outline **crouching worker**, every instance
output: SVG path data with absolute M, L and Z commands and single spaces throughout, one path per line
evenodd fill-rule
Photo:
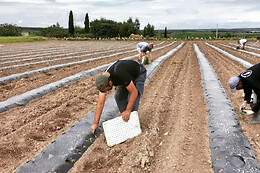
M 116 88 L 115 95 L 115 99 L 120 112 L 124 121 L 128 121 L 130 117 L 130 113 L 133 111 L 137 111 L 138 109 L 141 95 L 143 94 L 146 77 L 146 70 L 144 66 L 135 61 L 131 60 L 119 60 L 113 64 L 101 75 L 96 78 L 96 85 L 99 92 L 98 101 L 96 109 L 94 123 L 90 128 L 93 134 L 98 127 L 98 126 L 105 102 L 106 92 L 110 90 L 115 86 Z
M 239 48 L 242 49 L 244 49 L 247 42 L 247 39 L 240 39 L 239 41 L 238 39 L 238 44 L 240 44 Z
M 251 100 L 252 90 L 254 91 L 257 97 L 257 102 L 253 106 L 251 102 L 252 111 L 254 112 L 254 116 L 253 117 L 249 122 L 253 124 L 260 123 L 260 111 L 259 113 L 260 105 L 260 63 L 251 67 L 245 71 L 241 73 L 238 77 L 231 77 L 228 83 L 231 89 L 232 94 L 233 93 L 237 90 L 243 89 L 244 91 L 244 101 L 240 108 L 241 109 L 245 108 L 247 104 L 249 104 Z
M 149 52 L 149 57 L 151 60 L 152 56 L 153 43 L 152 45 L 152 43 L 148 44 L 147 42 L 141 42 L 137 44 L 136 47 L 139 54 L 138 58 L 138 62 L 140 62 L 141 64 L 142 60 L 142 56 L 143 56 L 147 57 L 147 52 Z

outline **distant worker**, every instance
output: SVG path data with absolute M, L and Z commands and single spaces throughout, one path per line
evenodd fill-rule
M 241 73 L 238 77 L 231 77 L 228 83 L 231 89 L 232 94 L 233 93 L 237 90 L 243 89 L 244 91 L 244 101 L 242 105 L 241 104 L 240 109 L 244 109 L 246 106 L 246 105 L 250 103 L 253 112 L 254 112 L 252 120 L 251 118 L 251 123 L 253 124 L 260 123 L 260 111 L 259 113 L 260 105 L 260 63 L 251 67 L 245 71 Z M 253 90 L 257 97 L 257 99 L 256 104 L 252 104 L 251 101 L 252 90 Z
M 246 42 L 247 44 L 247 39 L 240 39 L 239 41 L 238 39 L 238 44 L 240 44 L 240 49 L 244 49 L 245 47 Z
M 147 52 L 149 51 L 149 56 L 150 60 L 152 58 L 152 54 L 153 44 L 150 43 L 149 45 L 147 42 L 141 42 L 137 44 L 136 47 L 139 53 L 138 59 L 138 63 L 139 61 L 141 64 L 142 60 L 142 56 L 147 56 Z
M 96 78 L 96 85 L 99 92 L 98 101 L 96 109 L 94 122 L 91 128 L 91 132 L 92 130 L 93 134 L 98 127 L 100 118 L 102 113 L 105 101 L 106 96 L 106 92 L 112 90 L 113 86 L 116 86 L 115 97 L 116 102 L 120 112 L 124 121 L 128 121 L 130 117 L 130 113 L 133 111 L 137 111 L 139 106 L 140 98 L 144 91 L 144 86 L 146 78 L 146 68 L 141 64 L 136 61 L 132 60 L 119 60 L 113 64 L 102 74 Z

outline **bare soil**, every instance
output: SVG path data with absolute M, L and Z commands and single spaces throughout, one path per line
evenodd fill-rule
M 110 148 L 105 143 L 101 134 L 76 163 L 70 172 L 172 172 L 182 172 L 213 173 L 210 157 L 207 112 L 201 81 L 201 76 L 196 55 L 192 46 L 193 42 L 187 42 L 182 48 L 162 64 L 149 80 L 145 87 L 145 91 L 140 103 L 139 114 L 142 130 L 142 134 L 123 143 Z M 23 107 L 16 108 L 0 114 L 0 172 L 12 172 L 21 165 L 37 154 L 53 140 L 80 119 L 95 108 L 98 92 L 94 86 L 95 76 L 84 79 L 57 90 L 41 98 L 32 101 Z M 247 122 L 252 116 L 241 116 L 238 109 L 243 100 L 241 91 L 231 95 L 227 82 L 229 78 L 242 72 L 245 68 L 241 65 L 229 59 L 201 42 L 195 41 L 213 66 L 237 113 L 243 130 L 256 152 L 260 154 L 260 125 L 252 125 Z M 1 98 L 3 100 L 55 81 L 84 70 L 123 58 L 119 56 L 114 59 L 112 58 L 82 65 L 33 75 L 29 77 L 5 83 L 0 86 Z M 84 44 L 90 50 L 98 47 L 102 48 L 107 47 L 113 49 L 120 46 L 123 42 L 111 41 L 81 42 L 47 41 L 34 44 L 26 43 L 5 44 L 6 49 L 22 50 L 27 49 L 46 49 L 52 47 L 68 48 L 78 44 Z M 228 49 L 224 49 L 230 53 L 254 64 L 260 62 L 256 57 Z M 164 54 L 178 45 L 179 42 L 168 48 L 153 53 L 155 59 Z M 220 47 L 215 41 L 210 43 Z M 124 57 L 130 56 L 126 53 Z
M 227 94 L 232 103 L 233 107 L 235 110 L 238 116 L 239 121 L 244 133 L 248 138 L 253 148 L 257 153 L 257 157 L 259 161 L 260 159 L 260 124 L 250 124 L 249 121 L 252 117 L 252 115 L 244 116 L 239 113 L 239 107 L 242 103 L 244 99 L 243 98 L 243 90 L 240 90 L 235 93 L 231 93 L 230 89 L 228 85 L 228 80 L 233 76 L 237 76 L 246 69 L 246 68 L 237 62 L 236 62 L 232 60 L 210 47 L 205 45 L 205 44 L 200 42 L 199 47 L 201 50 L 209 60 L 211 64 L 215 70 L 218 76 L 218 77 L 226 91 Z M 251 63 L 251 64 L 255 64 L 259 63 L 259 58 L 255 56 L 250 55 L 235 51 L 227 48 L 222 47 L 220 48 L 234 55 Z
M 212 172 L 209 147 L 209 141 L 207 121 L 207 113 L 201 83 L 201 78 L 196 56 L 191 43 L 187 43 L 182 49 L 163 63 L 147 84 L 145 88 L 145 93 L 142 98 L 139 110 L 139 114 L 142 130 L 143 131 L 141 135 L 122 144 L 117 145 L 111 148 L 108 147 L 101 137 L 88 149 L 70 172 L 72 173 L 85 172 L 165 172 Z
M 43 97 L 30 102 L 30 103 L 23 107 L 16 108 L 0 114 L 0 137 L 1 141 L 0 152 L 0 165 L 3 172 L 7 172 L 16 168 L 20 165 L 25 162 L 38 153 L 53 140 L 77 121 L 85 116 L 89 112 L 95 108 L 97 95 L 98 93 L 94 84 L 95 76 L 93 76 L 59 89 L 58 90 Z M 78 72 L 78 68 L 72 68 L 64 70 L 64 72 L 58 73 L 54 70 L 48 79 L 44 73 L 40 73 L 35 76 L 33 75 L 27 78 L 30 82 L 25 81 L 27 80 L 18 80 L 14 82 L 20 81 L 21 86 L 16 88 L 6 87 L 3 92 L 7 98 L 30 90 L 76 73 Z M 162 55 L 177 46 L 175 43 L 173 46 L 154 52 L 154 59 Z M 94 63 L 90 66 L 82 65 L 82 68 L 89 69 L 99 65 L 114 62 L 108 58 L 103 61 Z M 12 87 L 13 81 L 5 84 L 6 86 L 11 85 Z M 59 76 L 58 78 L 52 78 L 52 75 Z M 8 95 L 8 91 L 9 91 L 15 94 Z M 114 61 L 122 57 L 121 56 L 114 59 Z M 110 45 L 114 43 L 110 41 Z M 128 57 L 127 53 L 124 57 Z M 168 45 L 170 42 L 166 42 Z
M 110 63 L 122 58 L 131 56 L 136 55 L 136 53 L 137 52 L 127 53 L 121 55 L 108 58 L 105 58 L 101 60 L 89 62 L 77 65 L 70 66 L 39 73 L 8 82 L 0 84 L 0 92 L 6 93 L 4 95 L 0 95 L 0 101 L 3 101 L 7 99 L 16 95 L 18 95 L 36 88 L 38 88 L 49 83 L 57 81 L 69 76 L 73 75 L 82 71 L 91 69 L 104 64 Z M 156 51 L 155 53 L 159 56 L 163 55 L 165 51 L 169 51 L 173 47 L 168 47 L 163 50 Z M 11 68 L 12 74 L 19 73 L 20 73 L 20 69 L 12 69 Z M 24 71 L 28 71 L 32 70 L 31 67 L 23 67 L 27 69 Z M 166 42 L 166 43 L 159 46 L 157 47 L 161 47 L 170 43 L 171 42 Z M 38 65 L 36 69 L 41 68 L 42 68 L 42 65 Z

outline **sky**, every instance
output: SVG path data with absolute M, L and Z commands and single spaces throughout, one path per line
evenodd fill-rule
M 140 22 L 140 29 L 142 29 L 149 23 L 155 27 L 155 29 L 163 29 L 167 26 L 167 29 L 196 29 L 235 28 L 260 28 L 260 0 L 0 0 L 0 24 L 6 23 L 13 24 L 24 27 L 47 27 L 57 23 L 57 22 L 64 28 L 68 28 L 69 11 L 72 10 L 74 19 L 74 24 L 80 27 L 84 27 L 85 14 L 88 13 L 90 22 L 96 19 L 104 18 L 120 22 L 125 22 L 130 16 L 134 20 L 137 18 Z

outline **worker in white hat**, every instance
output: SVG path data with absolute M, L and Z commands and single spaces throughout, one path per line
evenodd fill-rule
M 243 49 L 245 48 L 245 44 L 247 43 L 247 39 L 240 39 L 239 41 L 238 39 L 238 44 L 240 44 L 240 48 Z
M 252 109 L 253 113 L 254 111 L 254 116 L 251 120 L 250 122 L 253 124 L 260 123 L 260 111 L 259 113 L 260 107 L 260 63 L 251 67 L 245 71 L 240 74 L 239 76 L 231 77 L 228 83 L 232 93 L 236 92 L 236 90 L 244 89 L 244 101 L 242 105 L 241 104 L 240 109 L 244 109 L 245 108 L 247 104 L 251 103 Z M 256 104 L 252 104 L 251 100 L 252 90 L 253 90 L 257 97 L 257 99 Z
M 152 57 L 152 53 L 153 45 L 151 42 L 150 44 L 146 42 L 141 42 L 137 44 L 136 47 L 139 54 L 138 58 L 138 62 L 142 63 L 140 62 L 142 62 L 142 58 L 143 56 L 147 57 L 147 55 L 148 57 L 147 52 L 149 52 L 149 56 L 150 60 Z

